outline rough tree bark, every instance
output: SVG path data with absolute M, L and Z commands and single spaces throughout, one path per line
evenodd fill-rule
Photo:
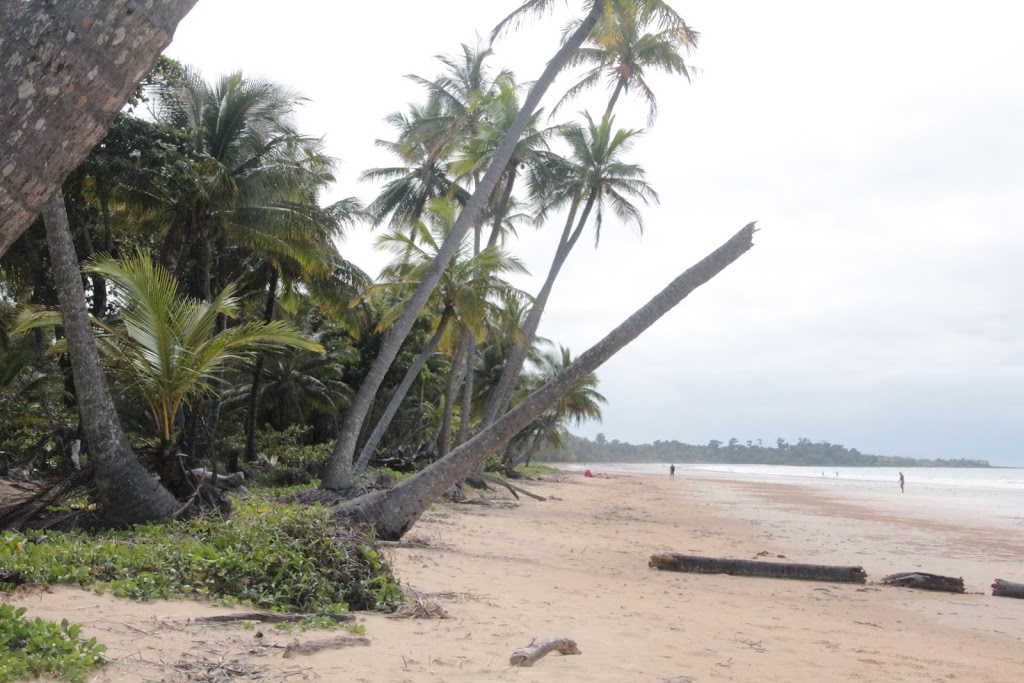
M 388 491 L 375 491 L 337 505 L 335 511 L 339 517 L 373 525 L 380 537 L 386 540 L 399 540 L 420 517 L 451 485 L 467 476 L 484 464 L 487 458 L 544 411 L 582 382 L 598 367 L 633 340 L 698 287 L 710 280 L 752 247 L 755 225 L 752 221 L 717 249 L 676 278 L 664 289 L 599 342 L 582 354 L 564 370 L 491 425 L 440 460 Z
M 678 554 L 655 554 L 650 557 L 649 566 L 661 570 L 708 574 L 725 574 L 735 576 L 744 576 L 849 583 L 866 583 L 866 573 L 861 566 L 838 566 L 758 561 L 706 557 Z
M 351 487 L 353 460 L 360 431 L 386 373 L 470 227 L 477 224 L 531 117 L 547 90 L 578 48 L 582 44 L 605 11 L 606 2 L 594 2 L 588 14 L 563 44 L 534 84 L 494 156 L 488 169 L 442 245 L 421 283 L 392 328 L 391 333 L 372 364 L 340 427 L 338 440 L 322 475 L 321 488 L 332 490 L 344 490 Z
M 176 499 L 141 466 L 123 432 L 101 368 L 87 310 L 80 268 L 73 244 L 62 195 L 58 190 L 44 206 L 44 219 L 54 278 L 57 288 L 82 423 L 91 457 L 95 465 L 95 479 L 102 516 L 106 522 L 118 526 L 168 518 L 175 511 Z
M 177 25 L 197 0 L 8 0 L 0 4 L 0 100 L 4 105 L 0 110 L 0 255 L 27 227 L 70 172 L 98 142 L 141 78 L 149 71 L 158 55 L 170 42 Z

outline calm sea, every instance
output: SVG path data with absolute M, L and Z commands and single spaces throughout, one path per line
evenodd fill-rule
M 903 468 L 881 467 L 833 467 L 829 468 L 805 466 L 701 464 L 676 464 L 676 475 L 680 476 L 690 473 L 697 475 L 704 474 L 747 481 L 803 483 L 807 484 L 840 481 L 847 485 L 861 482 L 866 486 L 896 482 L 899 472 L 903 472 L 908 485 L 962 489 L 998 489 L 1024 492 L 1024 468 Z M 606 463 L 581 465 L 576 463 L 559 466 L 566 469 L 658 475 L 668 475 L 669 463 Z

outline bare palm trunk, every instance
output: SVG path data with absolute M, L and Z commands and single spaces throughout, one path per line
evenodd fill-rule
M 514 345 L 505 364 L 497 386 L 482 420 L 481 427 L 485 428 L 494 422 L 508 407 L 528 353 L 535 339 L 539 324 L 555 282 L 564 264 L 583 231 L 597 198 L 593 190 L 589 196 L 575 229 L 570 232 L 576 211 L 571 211 L 544 284 L 534 300 L 523 328 L 523 338 L 521 342 Z
M 472 336 L 468 329 L 463 328 L 455 350 L 452 356 L 451 365 L 446 381 L 444 392 L 444 406 L 441 421 L 441 428 L 438 444 L 438 455 L 442 457 L 450 451 L 452 444 L 452 428 L 454 417 L 454 410 L 463 376 L 463 360 L 469 345 L 468 338 Z
M 102 509 L 101 513 L 108 522 L 120 526 L 167 518 L 173 513 L 176 502 L 172 495 L 140 465 L 122 429 L 102 371 L 86 307 L 78 260 L 75 253 L 62 195 L 58 190 L 44 206 L 44 218 L 54 277 L 57 286 L 82 424 L 96 470 L 95 480 Z
M 353 470 L 353 476 L 358 476 L 365 470 L 375 450 L 401 405 L 423 367 L 436 350 L 451 317 L 451 312 L 447 310 L 443 313 L 437 329 L 426 346 L 416 358 L 406 373 L 391 399 L 384 413 L 365 443 Z
M 265 353 L 259 352 L 255 360 L 252 379 L 248 401 L 245 426 L 246 442 L 244 461 L 249 462 L 255 460 L 255 439 L 263 370 L 265 365 Z M 264 321 L 267 325 L 272 322 L 277 293 L 278 277 L 277 271 L 273 269 L 268 285 L 268 294 L 265 306 Z
M 467 354 L 465 363 L 463 385 L 463 401 L 458 432 L 456 440 L 456 446 L 462 445 L 468 437 L 471 429 L 474 386 L 474 373 L 477 344 L 475 336 L 470 333 Z
M 352 479 L 352 461 L 359 433 L 373 402 L 376 393 L 396 355 L 469 229 L 477 224 L 537 106 L 555 78 L 590 33 L 605 9 L 605 2 L 595 2 L 589 13 L 548 64 L 541 76 L 535 83 L 493 158 L 492 163 L 436 255 L 435 259 L 378 353 L 341 425 L 338 440 L 323 473 L 321 488 L 338 490 L 350 488 Z
M 750 223 L 717 249 L 676 278 L 664 289 L 599 342 L 582 354 L 566 368 L 493 424 L 439 461 L 388 491 L 376 491 L 339 504 L 335 512 L 342 518 L 372 524 L 382 539 L 396 540 L 402 537 L 429 507 L 453 484 L 483 465 L 487 458 L 532 421 L 582 382 L 603 363 L 633 340 L 698 287 L 710 280 L 752 247 L 755 224 Z
M 66 177 L 100 140 L 142 77 L 149 71 L 158 55 L 170 42 L 177 25 L 197 0 L 40 0 L 4 1 L 0 6 L 0 24 L 4 38 L 0 43 L 0 130 L 0 218 L 0 255 L 27 227 Z

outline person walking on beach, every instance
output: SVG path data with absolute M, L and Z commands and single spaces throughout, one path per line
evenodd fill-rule
M 675 470 L 675 466 L 673 463 L 670 467 L 669 472 L 670 470 L 670 477 L 674 477 Z
M 899 476 L 898 483 L 900 487 L 902 494 L 904 491 L 904 485 L 905 481 L 904 479 L 904 475 L 900 471 Z

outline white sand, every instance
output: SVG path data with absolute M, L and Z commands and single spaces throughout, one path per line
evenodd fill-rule
M 78 621 L 108 646 L 115 663 L 97 672 L 96 681 L 188 680 L 174 663 L 219 665 L 257 672 L 263 680 L 430 681 L 804 681 L 1024 681 L 1024 601 L 991 597 L 988 587 L 995 578 L 1024 582 L 1024 525 L 1015 517 L 973 518 L 914 497 L 854 487 L 820 487 L 743 483 L 706 477 L 571 476 L 527 485 L 550 501 L 523 500 L 517 507 L 437 505 L 406 537 L 430 547 L 395 548 L 391 558 L 400 580 L 443 604 L 452 618 L 443 620 L 403 620 L 363 614 L 372 645 L 285 660 L 279 648 L 258 649 L 251 630 L 191 625 L 187 617 L 229 611 L 195 603 L 133 603 L 64 588 L 13 597 L 35 616 Z M 658 572 L 646 566 L 651 553 L 672 551 L 739 558 L 864 566 L 870 578 L 866 586 Z M 915 570 L 964 577 L 968 594 L 952 595 L 873 585 L 886 573 Z M 549 655 L 529 669 L 510 669 L 507 657 L 533 639 L 564 636 L 577 640 L 582 656 Z M 266 626 L 265 640 L 284 645 L 294 637 Z M 320 631 L 299 637 L 313 640 L 331 635 Z

